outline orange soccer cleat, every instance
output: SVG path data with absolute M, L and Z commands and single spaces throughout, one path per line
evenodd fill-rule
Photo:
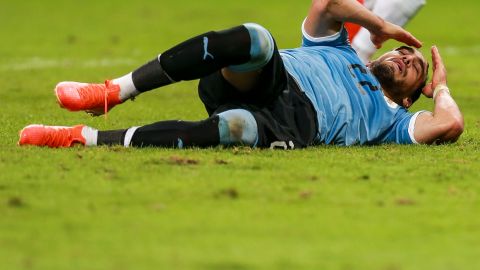
M 24 128 L 20 131 L 18 145 L 25 145 L 46 146 L 54 148 L 63 147 L 70 147 L 77 143 L 84 145 L 86 144 L 86 140 L 82 134 L 82 130 L 85 125 L 79 125 L 71 127 L 61 126 L 30 125 Z
M 60 82 L 55 88 L 55 92 L 57 100 L 61 107 L 65 108 L 71 111 L 85 111 L 90 114 L 97 116 L 106 113 L 116 105 L 122 103 L 120 99 L 120 87 L 108 80 L 103 84 L 94 84 L 74 82 Z

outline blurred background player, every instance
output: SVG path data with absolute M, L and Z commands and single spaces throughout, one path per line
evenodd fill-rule
M 426 2 L 425 0 L 356 0 L 361 3 L 375 14 L 389 22 L 403 27 L 407 23 L 411 20 Z M 346 27 L 349 33 L 349 37 L 352 46 L 357 52 L 359 57 L 364 63 L 368 63 L 377 49 L 376 48 L 370 39 L 370 32 L 364 28 L 352 23 L 346 23 Z

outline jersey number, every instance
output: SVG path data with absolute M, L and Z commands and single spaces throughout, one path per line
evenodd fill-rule
M 371 82 L 364 80 L 355 74 L 354 70 L 356 69 L 360 71 L 361 75 L 365 75 L 368 73 L 366 69 L 362 65 L 358 64 L 353 64 L 349 66 L 348 66 L 350 73 L 354 79 L 358 80 L 359 85 L 364 88 L 368 86 L 368 90 L 373 91 L 377 91 L 379 90 L 378 86 L 373 85 Z

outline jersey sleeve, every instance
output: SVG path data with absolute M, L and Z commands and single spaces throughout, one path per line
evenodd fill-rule
M 302 47 L 321 46 L 329 46 L 334 47 L 341 46 L 350 45 L 348 38 L 348 33 L 345 27 L 342 24 L 341 30 L 333 35 L 321 37 L 313 37 L 308 34 L 305 29 L 305 19 L 302 24 L 302 36 L 303 34 L 302 43 Z
M 395 121 L 392 132 L 388 135 L 387 142 L 392 142 L 399 144 L 419 144 L 415 139 L 414 135 L 415 123 L 417 118 L 419 114 L 420 114 L 426 111 L 420 111 L 413 114 L 409 113 L 406 110 L 396 123 Z

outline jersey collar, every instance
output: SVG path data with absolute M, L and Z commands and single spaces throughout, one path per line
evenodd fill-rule
M 393 109 L 397 109 L 399 106 L 399 105 L 389 98 L 387 97 L 383 91 L 382 89 L 382 93 L 385 101 L 388 106 Z

